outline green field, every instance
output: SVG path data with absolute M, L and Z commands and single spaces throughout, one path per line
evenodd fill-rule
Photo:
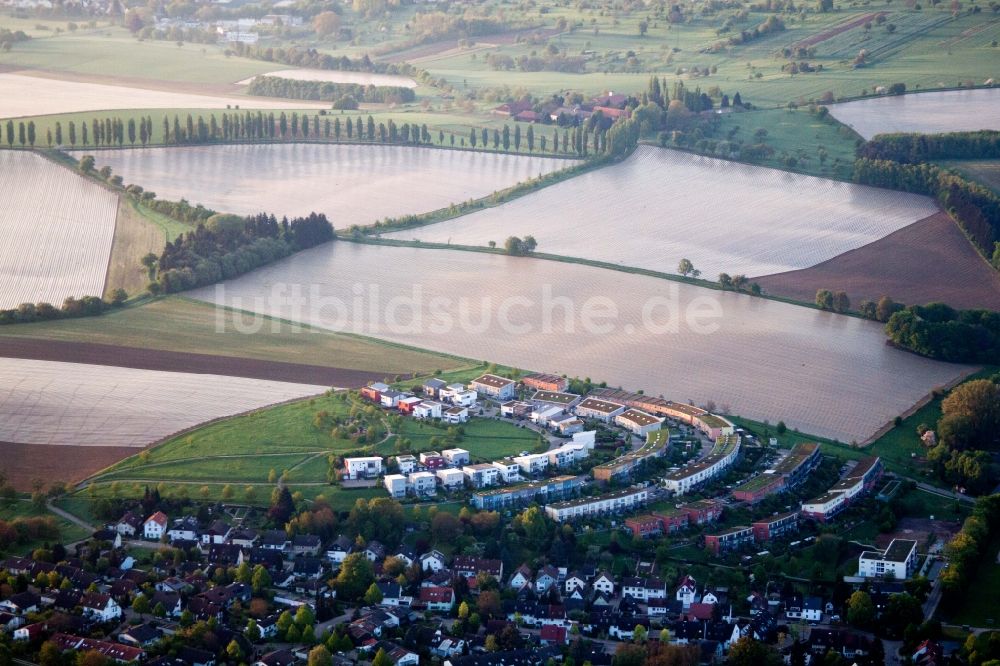
M 979 161 L 969 160 L 957 160 L 942 163 L 945 165 L 956 169 L 971 179 L 979 181 L 1000 194 L 1000 160 L 983 160 Z
M 277 324 L 277 333 L 269 323 L 253 335 L 243 335 L 228 325 L 223 333 L 216 330 L 217 311 L 214 306 L 182 297 L 174 296 L 111 312 L 100 317 L 71 319 L 0 327 L 0 335 L 96 343 L 306 364 L 349 369 L 380 371 L 391 377 L 398 374 L 428 374 L 438 369 L 449 370 L 472 366 L 473 362 L 353 335 L 330 332 L 303 326 L 297 331 L 289 325 Z
M 444 448 L 462 448 L 468 450 L 474 463 L 496 460 L 511 455 L 516 455 L 525 450 L 532 451 L 539 447 L 539 436 L 531 430 L 519 428 L 507 422 L 476 418 L 463 425 L 465 433 L 462 440 L 452 445 L 439 445 Z M 444 439 L 445 431 L 423 422 L 408 418 L 403 420 L 399 435 L 410 440 L 414 451 L 429 450 L 434 448 L 430 440 L 434 437 Z M 378 453 L 386 455 L 394 452 L 391 441 L 375 448 Z
M 51 517 L 55 519 L 58 526 L 62 542 L 67 543 L 74 542 L 89 536 L 89 532 L 74 524 L 49 512 L 46 508 L 37 508 L 29 501 L 17 501 L 7 506 L 0 506 L 0 520 L 11 521 L 17 518 L 46 517 Z M 17 546 L 12 549 L 18 552 L 28 552 L 43 545 L 42 541 L 37 542 L 31 542 Z

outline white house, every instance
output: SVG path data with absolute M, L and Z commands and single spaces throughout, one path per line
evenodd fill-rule
M 446 490 L 454 489 L 463 486 L 465 477 L 462 470 L 451 468 L 443 468 L 436 470 L 435 474 L 437 479 Z
M 457 406 L 470 407 L 476 404 L 478 396 L 476 391 L 466 389 L 464 385 L 460 384 L 452 384 L 440 390 L 438 396 L 440 400 Z
M 416 457 L 407 453 L 406 455 L 400 455 L 395 458 L 398 469 L 400 474 L 408 474 L 416 470 L 418 466 L 418 462 Z
M 690 576 L 685 576 L 681 581 L 675 593 L 675 599 L 682 603 L 684 609 L 689 608 L 691 604 L 696 602 L 697 596 L 697 582 Z
M 430 572 L 437 573 L 447 568 L 447 559 L 440 551 L 432 550 L 420 556 L 421 569 L 425 572 Z
M 407 477 L 401 474 L 385 475 L 383 483 L 390 496 L 394 498 L 402 498 L 406 496 L 408 484 L 407 483 Z
M 577 432 L 572 435 L 572 442 L 578 444 L 582 444 L 589 450 L 593 450 L 596 445 L 596 431 L 587 431 L 583 432 Z
M 143 537 L 150 540 L 158 540 L 163 537 L 166 531 L 168 523 L 168 518 L 163 512 L 157 511 L 146 519 L 143 525 Z
M 548 467 L 549 461 L 547 454 L 543 453 L 531 454 L 513 457 L 513 461 L 518 464 L 521 470 L 526 474 L 530 475 L 540 473 Z
M 444 449 L 441 453 L 449 465 L 453 467 L 460 467 L 469 464 L 471 459 L 470 456 L 469 451 L 460 448 Z
M 615 592 L 615 584 L 614 579 L 610 577 L 607 573 L 601 572 L 593 581 L 592 586 L 595 593 L 606 594 L 604 595 L 613 596 Z
M 572 593 L 577 590 L 584 590 L 587 584 L 583 577 L 574 573 L 567 576 L 564 582 L 564 590 L 567 595 Z
M 474 390 L 480 395 L 489 397 L 500 400 L 507 400 L 514 397 L 516 385 L 514 381 L 494 374 L 485 374 L 473 380 L 470 384 L 470 389 Z
M 483 488 L 492 486 L 498 484 L 500 476 L 499 470 L 491 464 L 481 463 L 483 464 L 467 465 L 462 468 L 462 472 L 466 478 L 468 478 L 472 486 L 476 488 Z
M 650 432 L 660 429 L 664 420 L 637 409 L 632 408 L 625 411 L 615 416 L 614 419 L 616 424 L 625 428 L 638 435 L 643 436 Z
M 382 407 L 389 408 L 393 408 L 397 407 L 400 399 L 407 396 L 401 392 L 391 389 L 389 389 L 380 393 L 380 403 Z
M 369 479 L 376 478 L 382 474 L 383 458 L 375 456 L 367 457 L 344 458 L 344 479 Z
M 171 542 L 179 540 L 196 541 L 199 536 L 199 524 L 196 518 L 190 516 L 182 518 L 176 519 L 167 532 L 168 537 Z
M 354 541 L 343 535 L 339 535 L 335 541 L 327 548 L 327 558 L 333 562 L 338 564 L 343 562 L 347 555 L 354 551 L 355 547 Z
M 490 464 L 498 470 L 500 478 L 506 483 L 512 483 L 521 480 L 521 469 L 517 462 L 509 460 L 495 461 Z
M 549 451 L 545 454 L 548 458 L 549 464 L 555 467 L 560 468 L 569 466 L 588 457 L 589 453 L 587 448 L 584 444 L 569 442 Z
M 84 617 L 99 622 L 109 622 L 117 619 L 121 617 L 122 613 L 121 607 L 110 595 L 97 593 L 86 593 L 80 603 Z
M 530 569 L 525 565 L 521 565 L 514 573 L 508 583 L 509 587 L 516 590 L 522 589 L 531 583 L 533 575 Z
M 436 494 L 436 478 L 434 473 L 428 472 L 414 472 L 408 475 L 409 484 L 414 494 L 418 496 L 427 496 Z
M 624 405 L 595 398 L 587 398 L 575 407 L 575 413 L 580 417 L 584 419 L 592 419 L 599 420 L 606 423 L 611 421 L 617 415 L 625 411 Z
M 558 572 L 553 566 L 545 566 L 537 572 L 534 582 L 535 593 L 542 594 L 558 583 Z
M 890 577 L 899 580 L 906 580 L 915 572 L 917 564 L 917 542 L 913 540 L 899 539 L 893 539 L 885 551 L 864 551 L 859 558 L 859 576 L 867 578 L 879 578 Z
M 469 418 L 469 411 L 467 407 L 463 406 L 454 406 L 443 411 L 442 418 L 445 422 L 452 424 L 459 424 L 467 422 Z
M 413 416 L 418 419 L 434 419 L 442 417 L 442 404 L 434 401 L 423 401 L 413 407 L 412 412 Z
M 428 611 L 433 612 L 447 612 L 451 611 L 454 605 L 455 597 L 453 589 L 448 587 L 425 587 L 420 589 L 420 601 L 424 603 Z

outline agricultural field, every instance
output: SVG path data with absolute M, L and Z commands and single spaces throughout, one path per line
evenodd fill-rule
M 945 161 L 944 165 L 957 169 L 967 177 L 980 182 L 997 192 L 1000 193 L 1000 160 L 985 160 L 979 161 L 967 160 Z
M 235 322 L 242 319 L 232 312 L 221 311 L 200 301 L 174 296 L 112 311 L 100 317 L 80 318 L 0 327 L 0 349 L 5 336 L 30 339 L 42 343 L 48 341 L 216 356 L 238 361 L 251 359 L 265 362 L 303 364 L 339 370 L 367 372 L 377 377 L 401 375 L 428 375 L 437 370 L 447 371 L 471 366 L 471 361 L 371 339 L 307 327 L 294 327 L 276 320 L 262 321 L 259 329 L 250 336 L 241 332 L 253 326 L 248 317 L 244 329 L 236 329 Z M 217 326 L 220 315 L 226 325 L 220 330 Z
M 314 109 L 327 108 L 327 104 L 297 100 L 293 102 L 237 95 L 204 94 L 152 89 L 132 86 L 66 80 L 12 73 L 0 73 L 0 118 L 14 118 L 49 114 L 120 109 L 184 108 L 197 109 L 224 109 L 231 105 L 246 109 Z M 36 142 L 42 146 L 44 137 Z M 31 95 L 22 94 L 30 89 Z
M 259 408 L 263 406 L 319 393 L 329 387 L 213 375 L 161 372 L 116 367 L 7 358 L 0 360 L 0 371 L 5 387 L 0 410 L 5 415 L 0 427 L 0 441 L 60 446 L 59 455 L 71 455 L 74 448 L 91 446 L 110 446 L 143 447 L 171 434 L 210 420 Z
M 119 199 L 113 242 L 111 249 L 104 294 L 107 298 L 118 288 L 124 289 L 128 295 L 136 295 L 144 292 L 149 282 L 148 272 L 141 264 L 141 259 L 149 253 L 159 254 L 163 249 L 166 240 L 172 240 L 161 226 L 148 217 L 140 213 L 136 204 L 127 197 Z
M 671 273 L 682 258 L 686 258 L 708 278 L 721 272 L 757 276 L 805 268 L 874 241 L 937 211 L 934 202 L 924 197 L 821 179 L 642 145 L 626 162 L 576 177 L 506 204 L 429 226 L 383 235 L 387 238 L 484 246 L 491 240 L 502 246 L 507 235 L 534 235 L 542 252 Z M 796 192 L 809 192 L 809 197 L 790 195 Z
M 871 98 L 829 106 L 831 114 L 842 122 L 850 126 L 868 140 L 877 134 L 906 132 L 935 133 L 989 129 L 1000 129 L 1000 88 L 969 90 L 956 90 Z
M 472 198 L 482 197 L 530 178 L 564 168 L 573 163 L 563 159 L 377 145 L 315 144 L 287 144 L 279 145 L 242 145 L 102 151 L 97 157 L 98 166 L 108 165 L 129 182 L 137 183 L 167 199 L 185 198 L 219 211 L 247 215 L 263 211 L 282 216 L 306 215 L 312 212 L 325 212 L 335 227 L 342 229 L 354 224 L 370 224 L 382 218 L 432 211 Z
M 414 88 L 418 85 L 412 78 L 395 75 L 360 72 L 312 69 L 285 69 L 266 72 L 259 75 L 296 80 L 309 81 L 317 81 L 344 84 L 356 84 L 366 86 L 389 86 Z M 256 77 L 250 77 L 238 82 L 239 85 L 247 85 Z
M 38 155 L 0 149 L 0 199 L 4 202 L 0 212 L 0 225 L 5 229 L 5 241 L 0 248 L 0 308 L 12 308 L 22 303 L 46 302 L 59 307 L 67 297 L 99 296 L 103 294 L 115 225 L 118 197 L 112 192 Z
M 757 278 L 766 293 L 809 302 L 819 289 L 844 290 L 855 306 L 865 299 L 876 301 L 885 294 L 898 302 L 912 304 L 943 302 L 960 309 L 986 308 L 1000 311 L 1000 275 L 976 250 L 958 226 L 946 213 L 940 212 L 894 232 L 883 238 L 809 268 Z
M 722 412 L 785 421 L 791 427 L 844 442 L 863 441 L 932 390 L 970 371 L 968 367 L 934 362 L 886 346 L 880 324 L 777 302 L 577 264 L 453 250 L 378 246 L 339 242 L 308 250 L 225 284 L 225 294 L 213 288 L 192 291 L 190 296 L 211 302 L 238 299 L 269 315 L 288 318 L 294 315 L 293 304 L 266 297 L 273 283 L 308 283 L 316 287 L 308 299 L 322 298 L 326 308 L 299 307 L 297 316 L 316 327 L 350 332 L 443 352 L 537 370 L 575 375 L 698 404 L 715 403 Z M 354 288 L 362 275 L 360 298 Z

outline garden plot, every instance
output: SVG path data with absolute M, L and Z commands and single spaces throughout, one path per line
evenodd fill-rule
M 196 298 L 340 331 L 363 334 L 418 347 L 540 371 L 564 373 L 701 405 L 713 400 L 721 411 L 773 422 L 784 420 L 790 427 L 821 436 L 861 442 L 932 390 L 969 371 L 969 367 L 934 362 L 887 346 L 880 324 L 779 302 L 583 265 L 454 250 L 333 243 L 297 254 L 225 284 L 225 291 L 209 288 L 189 292 Z M 307 285 L 304 304 L 282 287 L 289 284 Z
M 359 72 L 313 69 L 285 69 L 261 74 L 260 76 L 276 77 L 295 80 L 327 82 L 342 84 L 355 84 L 367 86 L 389 86 L 415 88 L 417 84 L 413 79 L 405 76 Z M 252 82 L 255 77 L 250 77 L 239 81 L 237 85 L 247 85 Z
M 868 140 L 877 134 L 892 133 L 938 133 L 989 129 L 1000 130 L 1000 88 L 986 89 L 930 92 L 872 98 L 839 104 L 829 105 L 830 112 L 837 120 L 850 126 Z
M 115 227 L 118 198 L 115 194 L 35 154 L 0 149 L 0 225 L 4 230 L 4 239 L 0 244 L 0 308 L 12 308 L 22 303 L 48 302 L 59 308 L 66 297 L 102 296 Z
M 710 280 L 720 272 L 758 276 L 805 268 L 877 240 L 937 211 L 935 204 L 925 197 L 811 177 L 641 145 L 633 156 L 621 164 L 582 175 L 500 206 L 429 226 L 385 235 L 390 238 L 485 246 L 491 240 L 501 246 L 509 235 L 534 235 L 540 252 L 582 258 L 671 273 L 685 257 Z
M 65 80 L 6 73 L 0 73 L 0 118 L 8 118 L 62 113 L 124 109 L 223 109 L 237 105 L 244 109 L 328 108 L 328 104 L 304 101 L 263 100 L 259 98 L 236 95 L 230 96 L 214 96 Z
M 319 212 L 326 213 L 336 228 L 372 223 L 381 218 L 427 212 L 504 189 L 526 179 L 566 167 L 573 162 L 551 158 L 378 145 L 285 144 L 281 145 L 242 145 L 102 151 L 97 157 L 99 166 L 108 165 L 125 180 L 155 191 L 160 197 L 177 200 L 183 198 L 220 211 L 239 214 L 266 212 L 290 216 Z
M 142 447 L 181 430 L 218 418 L 244 412 L 279 402 L 321 393 L 329 387 L 322 386 L 210 375 L 154 371 L 95 365 L 3 358 L 0 366 L 0 441 L 50 445 Z

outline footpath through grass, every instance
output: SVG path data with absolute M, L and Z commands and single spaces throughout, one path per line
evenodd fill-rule
M 76 541 L 88 536 L 88 532 L 82 528 L 50 512 L 45 507 L 39 508 L 29 501 L 19 500 L 8 505 L 0 506 L 0 520 L 11 521 L 17 518 L 50 517 L 54 519 L 59 529 L 60 540 L 67 543 Z M 36 548 L 43 546 L 46 540 L 37 540 L 18 545 L 10 549 L 20 552 L 28 552 Z

